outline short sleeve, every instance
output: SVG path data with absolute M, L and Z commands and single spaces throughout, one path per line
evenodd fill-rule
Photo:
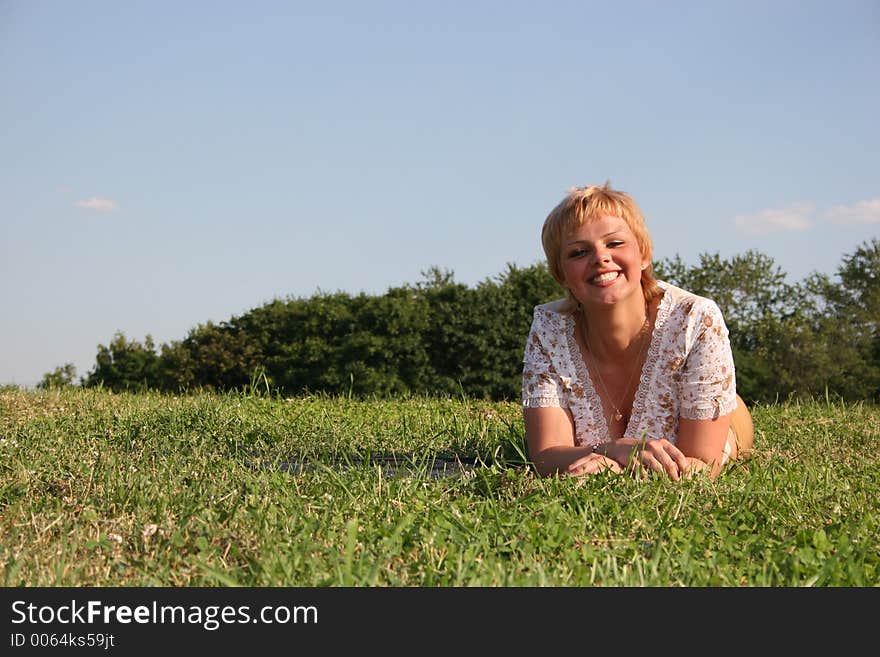
M 522 392 L 522 407 L 560 407 L 567 408 L 569 404 L 567 390 L 554 364 L 554 345 L 559 344 L 559 335 L 553 336 L 554 328 L 546 315 L 536 309 L 531 328 L 527 339 L 523 361 Z
M 737 406 L 734 362 L 727 329 L 721 311 L 714 302 L 708 301 L 694 307 L 688 323 L 691 345 L 679 378 L 680 416 L 687 419 L 712 419 L 732 412 Z

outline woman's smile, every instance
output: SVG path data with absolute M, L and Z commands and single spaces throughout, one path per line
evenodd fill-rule
M 641 291 L 641 272 L 647 265 L 640 251 L 637 240 L 627 224 L 622 218 L 608 215 L 589 220 L 577 227 L 562 244 L 561 260 L 565 284 L 575 299 L 582 304 L 613 304 Z
M 608 286 L 617 280 L 620 275 L 620 271 L 612 271 L 600 274 L 592 278 L 589 282 L 594 285 L 603 286 Z

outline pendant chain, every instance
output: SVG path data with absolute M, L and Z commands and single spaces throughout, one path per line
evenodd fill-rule
M 608 391 L 602 378 L 600 370 L 590 343 L 588 333 L 586 329 L 586 321 L 582 321 L 582 332 L 587 348 L 588 353 L 591 359 L 600 384 L 608 400 L 614 409 L 613 420 L 620 421 L 623 417 L 619 405 L 615 404 Z M 649 325 L 649 314 L 648 305 L 646 301 L 645 310 L 645 321 L 639 333 L 642 337 L 642 344 L 639 349 L 638 356 L 633 369 L 632 370 L 621 400 L 621 404 L 625 401 L 629 393 L 633 380 L 636 371 L 641 370 L 640 365 L 645 347 L 649 341 L 644 337 Z

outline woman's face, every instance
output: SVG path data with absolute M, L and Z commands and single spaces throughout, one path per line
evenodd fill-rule
M 584 223 L 562 240 L 560 257 L 565 285 L 582 305 L 612 305 L 637 294 L 643 299 L 640 282 L 642 272 L 649 264 L 642 255 L 635 237 L 623 218 L 607 215 Z

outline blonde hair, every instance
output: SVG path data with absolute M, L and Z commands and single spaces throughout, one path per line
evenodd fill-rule
M 652 265 L 653 247 L 643 214 L 633 198 L 624 192 L 613 189 L 607 181 L 605 184 L 571 188 L 566 196 L 547 216 L 542 229 L 541 238 L 549 269 L 555 280 L 564 286 L 564 277 L 561 260 L 561 246 L 564 239 L 584 223 L 606 216 L 612 216 L 622 218 L 635 237 L 642 257 L 648 261 L 648 266 L 641 273 L 641 286 L 647 303 L 662 292 L 654 278 Z M 566 288 L 567 310 L 573 311 L 579 303 Z

